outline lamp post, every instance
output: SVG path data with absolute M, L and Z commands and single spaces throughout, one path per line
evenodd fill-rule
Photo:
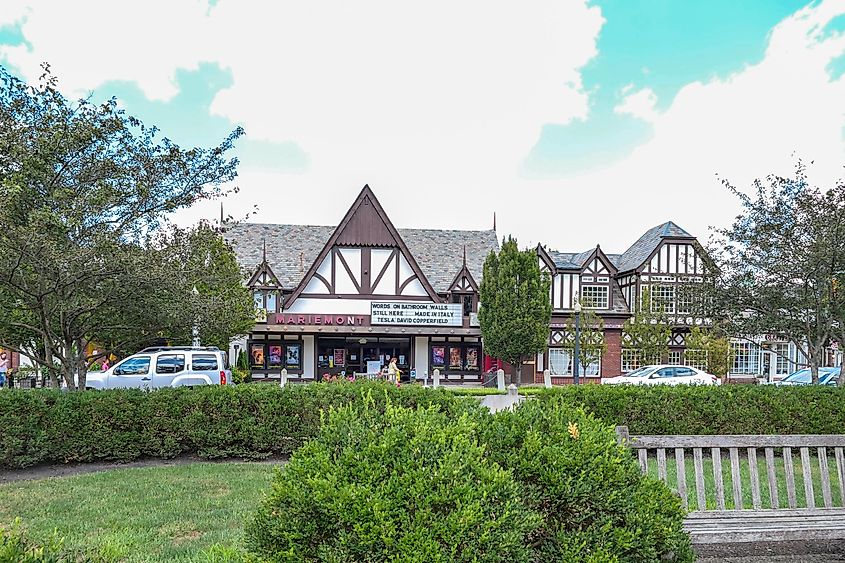
M 192 328 L 192 347 L 198 348 L 201 346 L 198 323 L 196 317 L 194 324 Z M 192 294 L 195 301 L 199 293 L 195 285 L 192 290 Z
M 576 330 L 574 349 L 573 368 L 574 384 L 579 385 L 580 357 L 580 316 L 582 308 L 580 302 L 576 302 L 574 306 L 575 318 L 575 332 Z

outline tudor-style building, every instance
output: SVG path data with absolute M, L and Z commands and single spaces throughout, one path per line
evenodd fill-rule
M 557 252 L 539 245 L 537 250 L 540 267 L 552 277 L 551 298 L 553 310 L 548 350 L 535 358 L 536 380 L 541 381 L 544 368 L 550 369 L 555 383 L 571 382 L 572 378 L 572 352 L 574 337 L 568 329 L 575 305 L 579 300 L 584 308 L 593 310 L 603 321 L 607 351 L 599 361 L 587 367 L 582 375 L 588 378 L 612 377 L 638 367 L 640 363 L 636 350 L 627 347 L 622 328 L 625 320 L 632 315 L 633 305 L 640 300 L 644 288 L 648 287 L 653 303 L 660 304 L 669 316 L 673 329 L 668 361 L 672 363 L 683 363 L 684 337 L 698 320 L 691 317 L 693 310 L 689 292 L 679 290 L 682 286 L 704 282 L 711 264 L 696 238 L 671 221 L 648 230 L 624 254 L 606 254 L 600 246 L 580 253 Z
M 365 186 L 337 227 L 240 223 L 229 228 L 226 234 L 242 266 L 254 272 L 248 283 L 261 313 L 249 337 L 233 344 L 230 353 L 234 359 L 242 349 L 249 355 L 254 379 L 278 377 L 283 367 L 291 377 L 312 381 L 328 374 L 372 373 L 396 356 L 400 370 L 431 374 L 436 367 L 448 380 L 479 382 L 485 365 L 477 319 L 479 286 L 484 258 L 499 247 L 495 230 L 484 231 L 396 229 L 369 187 Z

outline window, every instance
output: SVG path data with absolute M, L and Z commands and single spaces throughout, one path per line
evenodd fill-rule
M 662 368 L 656 372 L 655 376 L 659 378 L 671 378 L 675 376 L 675 368 Z
M 463 316 L 469 316 L 472 312 L 473 296 L 471 295 L 464 295 L 463 298 Z
M 156 363 L 156 374 L 174 374 L 183 371 L 185 367 L 185 356 L 182 354 L 170 354 L 158 356 Z
M 573 376 L 573 350 L 569 348 L 549 348 L 549 367 L 551 375 L 560 376 Z M 579 371 L 579 375 L 597 377 L 600 373 L 600 359 L 597 359 L 587 365 L 582 367 Z
M 215 371 L 218 369 L 218 365 L 216 356 L 212 354 L 194 354 L 192 361 L 192 367 L 194 371 Z M 262 359 L 262 368 L 263 366 L 263 357 Z M 263 344 L 262 346 L 262 352 L 263 350 Z
M 139 375 L 148 374 L 151 360 L 150 356 L 139 356 L 141 357 L 130 358 L 125 361 L 114 370 L 115 375 Z
M 687 349 L 684 354 L 684 365 L 707 371 L 707 354 L 706 350 L 694 349 Z
M 794 370 L 792 368 L 793 364 L 790 362 L 789 355 L 789 343 L 777 343 L 776 344 L 772 344 L 771 349 L 776 355 L 776 374 L 781 375 L 785 375 L 790 373 Z
M 608 286 L 586 285 L 581 287 L 581 293 L 580 297 L 584 307 L 595 309 L 608 309 Z
M 682 351 L 678 350 L 673 350 L 669 352 L 668 359 L 668 364 L 678 365 L 682 364 Z
M 264 295 L 262 291 L 256 290 L 253 294 L 255 308 L 259 310 L 264 309 Z
M 275 291 L 269 291 L 266 295 L 266 310 L 270 313 L 275 313 L 277 309 L 277 296 Z
M 734 355 L 734 360 L 732 373 L 741 374 L 757 374 L 759 370 L 759 349 L 756 344 L 749 342 L 732 342 L 731 345 Z
M 639 350 L 631 348 L 623 348 L 621 355 L 621 371 L 625 373 L 633 371 L 641 367 L 641 355 Z
M 650 294 L 651 296 L 651 308 L 652 312 L 657 312 L 661 310 L 668 314 L 675 314 L 675 287 L 668 285 L 652 285 Z
M 693 300 L 692 289 L 690 286 L 686 286 L 677 294 L 677 309 L 679 314 L 691 314 L 693 311 Z
M 695 373 L 692 369 L 685 367 L 678 367 L 674 368 L 675 372 L 674 377 L 691 377 L 695 375 Z

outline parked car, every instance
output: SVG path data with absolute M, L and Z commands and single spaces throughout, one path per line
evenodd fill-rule
M 651 385 L 663 384 L 672 385 L 684 384 L 715 385 L 721 384 L 719 379 L 715 376 L 693 367 L 677 365 L 649 365 L 616 377 L 602 379 L 602 384 L 618 384 Z
M 781 380 L 772 384 L 780 386 L 808 385 L 812 383 L 812 376 L 810 368 L 803 368 L 785 377 Z M 836 385 L 838 380 L 840 369 L 839 367 L 819 367 L 819 384 L 824 385 Z
M 208 385 L 225 385 L 232 384 L 231 372 L 227 367 L 226 353 L 216 348 L 174 347 L 155 347 L 145 349 L 123 360 L 104 371 L 88 373 L 86 377 L 86 388 L 97 389 L 138 388 L 148 389 Z

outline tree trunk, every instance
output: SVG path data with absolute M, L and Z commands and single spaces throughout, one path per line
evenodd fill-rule
M 819 366 L 821 362 L 821 357 L 820 359 L 822 348 L 819 346 L 813 346 L 811 351 L 810 358 L 811 380 L 812 384 L 819 384 Z
M 517 362 L 516 369 L 516 384 L 519 388 L 522 384 L 522 376 L 523 362 L 521 357 Z
M 845 387 L 845 357 L 843 357 L 843 359 L 840 365 L 840 370 L 837 383 L 837 386 L 841 387 Z
M 86 387 L 87 370 L 86 351 L 83 340 L 81 338 L 76 341 L 77 365 L 78 389 L 84 391 Z
M 61 351 L 61 367 L 62 375 L 69 391 L 73 392 L 78 390 L 76 375 L 76 360 L 73 348 L 73 341 L 67 341 L 66 339 Z

